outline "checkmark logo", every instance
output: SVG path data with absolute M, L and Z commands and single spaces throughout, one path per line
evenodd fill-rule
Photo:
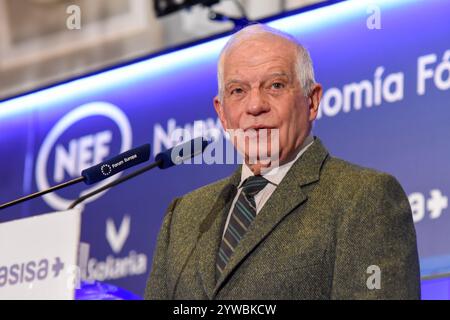
M 131 219 L 129 215 L 125 215 L 122 220 L 118 231 L 112 218 L 108 218 L 106 222 L 106 237 L 109 244 L 114 253 L 119 253 L 122 249 L 129 235 L 130 231 L 130 223 Z

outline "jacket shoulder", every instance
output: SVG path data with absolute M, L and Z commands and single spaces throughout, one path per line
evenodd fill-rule
M 352 203 L 358 198 L 363 198 L 367 202 L 377 202 L 383 199 L 386 200 L 390 198 L 403 203 L 408 203 L 407 196 L 399 181 L 395 177 L 388 173 L 354 164 L 338 158 L 333 157 L 329 157 L 328 161 L 326 161 L 322 169 L 320 179 L 323 185 L 327 186 L 330 193 L 336 195 L 340 202 L 350 201 Z
M 174 211 L 183 210 L 181 211 L 186 211 L 187 215 L 194 214 L 198 218 L 200 218 L 202 212 L 208 212 L 213 204 L 217 199 L 221 192 L 228 183 L 229 185 L 231 176 L 227 177 L 201 187 L 181 196 L 176 199 L 176 203 L 173 207 Z
M 230 179 L 230 177 L 226 177 L 226 178 L 221 179 L 206 185 L 194 190 L 187 193 L 181 197 L 180 196 L 180 200 L 187 201 L 191 201 L 199 199 L 203 199 L 206 197 L 213 196 L 213 197 L 217 196 L 224 187 L 229 183 Z
M 377 184 L 382 183 L 398 183 L 397 179 L 389 173 L 366 167 L 361 166 L 336 157 L 329 157 L 324 166 L 320 176 L 331 180 L 335 180 L 343 184 L 350 184 L 356 187 L 363 185 Z

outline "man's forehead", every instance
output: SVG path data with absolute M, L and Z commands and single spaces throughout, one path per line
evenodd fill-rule
M 252 77 L 264 78 L 280 76 L 285 76 L 290 78 L 292 75 L 296 73 L 296 62 L 285 58 L 279 59 L 271 59 L 256 61 L 244 61 L 240 60 L 233 62 L 234 61 L 229 61 L 223 65 L 223 73 L 225 82 L 231 80 L 229 79 L 254 78 Z
M 288 40 L 277 36 L 267 35 L 253 37 L 234 43 L 224 50 L 221 60 L 221 68 L 223 79 L 226 85 L 231 82 L 264 80 L 270 77 L 281 76 L 285 76 L 290 79 L 295 77 L 297 65 L 297 48 L 295 44 Z
M 288 79 L 292 79 L 293 73 L 288 71 L 285 71 L 280 69 L 276 71 L 259 72 L 257 77 L 254 77 L 250 74 L 242 73 L 226 74 L 225 77 L 225 81 L 226 85 L 228 85 L 234 83 L 239 83 L 257 78 L 259 80 L 266 80 L 279 77 L 281 78 L 283 77 Z
M 287 60 L 291 59 L 296 56 L 296 48 L 293 44 L 289 43 L 271 43 L 263 42 L 265 43 L 253 42 L 245 42 L 247 43 L 242 43 L 231 48 L 224 52 L 223 59 L 226 64 L 228 61 L 248 63 L 259 60 L 270 59 L 280 59 Z
M 247 46 L 252 47 L 258 46 L 263 47 L 270 48 L 274 46 L 280 46 L 295 47 L 297 44 L 293 40 L 277 34 L 266 32 L 267 33 L 251 34 L 246 35 L 236 38 L 238 39 L 230 40 L 226 45 L 226 51 L 231 51 L 234 49 L 242 47 L 242 48 Z
M 254 46 L 234 48 L 229 51 L 223 56 L 222 65 L 225 72 L 232 72 L 236 69 L 269 68 L 273 66 L 277 67 L 283 71 L 292 68 L 295 64 L 297 56 L 296 51 L 292 48 L 260 47 Z

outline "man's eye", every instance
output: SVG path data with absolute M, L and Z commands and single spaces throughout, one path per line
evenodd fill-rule
M 243 92 L 242 88 L 236 88 L 232 90 L 231 89 L 231 94 L 239 94 Z
M 274 83 L 273 83 L 271 87 L 275 89 L 281 89 L 285 87 L 283 83 L 276 82 Z

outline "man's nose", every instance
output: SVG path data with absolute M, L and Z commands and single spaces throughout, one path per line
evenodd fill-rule
M 253 115 L 253 116 L 257 116 L 262 113 L 268 112 L 270 109 L 269 103 L 264 95 L 264 93 L 260 91 L 261 90 L 254 88 L 251 92 L 250 98 L 248 102 L 247 109 L 247 113 Z

